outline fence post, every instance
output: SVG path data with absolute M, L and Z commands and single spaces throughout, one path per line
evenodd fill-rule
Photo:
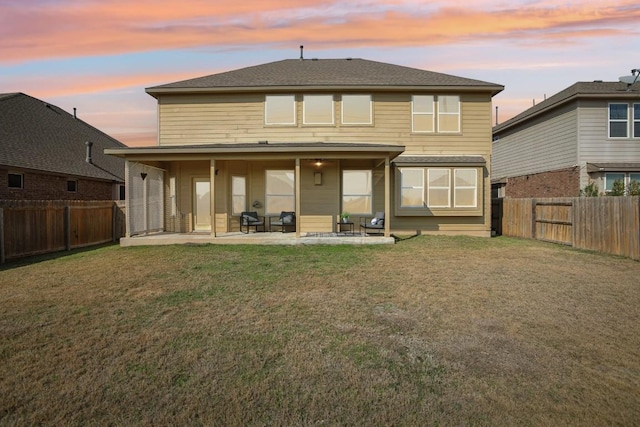
M 70 251 L 71 247 L 71 226 L 70 222 L 71 218 L 70 211 L 70 206 L 66 205 L 64 209 L 64 223 L 65 243 L 65 247 L 67 251 Z
M 5 258 L 4 239 L 4 223 L 3 208 L 0 208 L 0 264 L 4 264 L 5 262 Z
M 532 205 L 531 210 L 532 208 L 531 219 L 531 237 L 532 239 L 536 239 L 536 199 L 532 197 L 531 201 Z

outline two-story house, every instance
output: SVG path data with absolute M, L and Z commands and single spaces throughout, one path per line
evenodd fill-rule
M 495 197 L 577 197 L 582 189 L 590 183 L 596 183 L 600 193 L 611 191 L 614 181 L 621 180 L 627 186 L 631 180 L 640 181 L 640 83 L 629 85 L 625 83 L 596 81 L 592 82 L 578 82 L 509 120 L 494 127 L 493 131 L 492 180 Z
M 106 152 L 127 159 L 128 235 L 155 229 L 187 234 L 196 231 L 210 232 L 212 236 L 238 230 L 240 212 L 250 210 L 268 218 L 289 210 L 296 213 L 296 236 L 335 230 L 338 214 L 347 211 L 354 223 L 377 212 L 385 212 L 384 233 L 436 233 L 490 236 L 490 172 L 492 97 L 504 89 L 501 85 L 385 63 L 350 58 L 284 60 L 150 88 L 145 91 L 158 100 L 158 146 L 152 147 L 113 149 Z
M 106 148 L 121 148 L 126 146 L 80 119 L 56 106 L 22 93 L 0 94 L 0 200 L 114 200 L 124 199 L 124 160 L 103 154 Z

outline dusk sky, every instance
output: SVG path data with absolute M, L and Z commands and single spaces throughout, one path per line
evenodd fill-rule
M 56 105 L 72 113 L 75 106 L 81 119 L 131 146 L 156 144 L 156 100 L 143 91 L 147 87 L 299 56 L 299 45 L 305 45 L 305 58 L 363 58 L 461 76 L 505 85 L 505 90 L 494 98 L 501 122 L 552 95 L 578 81 L 614 81 L 640 66 L 640 3 L 636 0 L 476 0 L 458 1 L 376 0 L 337 1 L 299 0 L 233 1 L 195 0 L 0 0 L 0 93 L 22 92 Z

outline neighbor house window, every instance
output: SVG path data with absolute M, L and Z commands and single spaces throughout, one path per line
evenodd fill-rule
M 609 138 L 628 138 L 628 104 L 618 103 L 611 103 L 609 106 Z
M 630 181 L 635 181 L 639 183 L 640 183 L 640 173 L 629 173 Z
M 637 104 L 633 104 L 633 137 L 636 138 L 640 138 L 640 103 L 635 103 Z
M 477 207 L 477 178 L 478 174 L 476 169 L 464 168 L 466 169 L 454 169 L 454 207 L 459 208 L 473 208 Z
M 18 189 L 22 189 L 24 185 L 24 175 L 20 173 L 8 173 L 8 186 L 9 188 Z
M 372 104 L 371 95 L 342 95 L 342 124 L 372 124 Z
M 434 168 L 430 168 L 428 171 L 428 184 L 427 201 L 428 207 L 433 207 L 446 208 L 450 207 L 450 169 Z
M 246 178 L 242 176 L 232 176 L 232 214 L 239 215 L 246 210 Z
M 351 214 L 371 215 L 372 211 L 372 174 L 371 170 L 344 170 L 342 177 L 342 210 Z
M 295 211 L 295 175 L 293 170 L 266 170 L 266 177 L 265 208 L 266 213 L 272 215 L 281 213 L 283 211 Z
M 295 95 L 267 95 L 265 98 L 265 123 L 268 125 L 296 125 L 296 116 Z
M 438 109 L 437 113 L 438 117 L 438 132 L 449 133 L 455 133 L 460 132 L 460 101 L 459 96 L 438 96 Z
M 435 132 L 434 96 L 428 95 L 416 95 L 412 97 L 412 132 Z
M 400 168 L 401 176 L 401 207 L 424 207 L 424 168 Z
M 613 190 L 613 185 L 615 181 L 620 181 L 624 183 L 625 179 L 625 174 L 623 173 L 606 173 L 605 176 L 605 192 L 609 192 Z
M 333 95 L 305 95 L 303 105 L 303 124 L 334 124 L 334 114 Z
M 67 183 L 67 191 L 70 192 L 77 192 L 77 181 L 75 180 L 68 180 Z

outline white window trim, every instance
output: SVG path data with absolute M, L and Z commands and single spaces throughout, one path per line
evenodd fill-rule
M 640 111 L 640 103 L 633 103 L 631 107 L 631 115 L 632 121 L 631 119 L 632 127 L 632 137 L 635 138 L 640 138 L 640 134 L 636 135 L 635 131 L 636 127 L 636 123 L 640 123 L 640 116 L 636 119 L 635 114 L 636 105 Z
M 411 100 L 411 121 L 412 133 L 417 133 L 432 134 L 436 133 L 435 120 L 436 114 L 435 107 L 437 101 L 435 95 L 412 95 Z M 432 123 L 432 129 L 434 130 L 429 131 L 425 131 L 415 130 L 414 119 L 416 115 L 431 115 Z M 414 98 L 419 96 L 432 97 L 432 108 L 431 112 L 420 111 L 416 111 L 414 102 Z
M 343 94 L 341 101 L 341 124 L 346 125 L 369 125 L 373 124 L 373 104 L 371 95 L 359 94 Z M 344 112 L 345 110 L 344 105 L 344 101 L 345 97 L 363 97 L 366 96 L 369 98 L 369 121 L 365 122 L 346 122 L 344 116 Z
M 425 204 L 425 188 L 424 184 L 425 174 L 425 168 L 400 168 L 401 185 L 400 202 L 400 207 L 409 209 L 414 208 L 423 208 Z M 403 201 L 402 192 L 406 189 L 422 189 L 421 196 L 421 203 L 418 205 L 405 205 L 401 202 Z M 403 180 L 404 176 L 403 174 L 405 170 L 420 170 L 422 177 L 422 186 L 405 186 Z
M 289 126 L 296 125 L 297 121 L 296 114 L 296 100 L 294 95 L 280 94 L 282 95 L 265 95 L 265 102 L 264 117 L 265 125 L 272 125 L 281 126 L 285 125 Z M 284 97 L 291 98 L 292 102 L 292 106 L 293 120 L 290 122 L 268 122 L 268 106 L 269 104 L 268 99 L 271 98 L 277 98 L 275 97 L 286 98 Z
M 436 101 L 437 107 L 438 127 L 436 130 L 437 133 L 459 134 L 461 131 L 461 103 L 459 95 L 441 95 L 437 97 Z M 457 112 L 440 112 L 440 96 L 456 97 L 458 101 L 457 104 Z M 442 131 L 440 124 L 440 116 L 452 116 L 456 115 L 458 119 L 457 122 L 457 129 L 452 131 Z
M 371 215 L 373 210 L 373 190 L 374 192 L 373 183 L 373 171 L 369 169 L 347 169 L 342 171 L 342 204 L 344 207 L 344 197 L 349 196 L 362 197 L 369 198 L 370 202 L 369 205 L 371 210 L 367 212 L 349 212 L 350 214 L 361 215 Z M 344 174 L 350 172 L 367 172 L 369 176 L 369 183 L 370 193 L 345 193 L 344 188 L 345 176 L 344 178 Z
M 630 119 L 629 110 L 629 104 L 622 102 L 609 102 L 607 110 L 607 137 L 610 139 L 629 139 L 629 117 Z M 625 120 L 615 119 L 611 119 L 611 105 L 625 105 L 627 108 L 627 117 Z M 611 136 L 611 122 L 620 123 L 625 123 L 626 132 L 626 136 Z
M 236 216 L 247 210 L 247 194 L 246 181 L 246 177 L 241 175 L 233 175 L 231 178 L 231 206 L 232 216 Z M 244 184 L 243 194 L 234 194 L 234 181 L 237 179 L 242 179 Z M 234 211 L 234 198 L 237 196 L 243 196 L 244 200 L 243 208 L 238 212 Z
M 453 178 L 454 204 L 454 208 L 478 208 L 478 173 L 476 169 L 467 168 L 463 169 L 457 168 L 454 171 Z M 475 185 L 471 186 L 456 186 L 455 181 L 456 183 L 456 175 L 458 171 L 467 171 L 472 169 L 475 173 Z M 456 190 L 459 189 L 474 189 L 473 205 L 460 205 L 457 203 Z
M 451 208 L 451 176 L 452 176 L 450 168 L 428 168 L 427 177 L 427 208 Z M 446 187 L 440 186 L 430 186 L 430 176 L 431 172 L 436 170 L 443 170 L 447 171 L 448 178 L 447 193 L 447 205 L 435 205 L 431 204 L 431 189 L 443 189 Z
M 320 126 L 331 125 L 335 125 L 335 101 L 333 95 L 319 94 L 313 95 L 303 95 L 303 124 L 306 125 Z M 309 97 L 324 97 L 331 98 L 331 122 L 307 122 L 306 111 L 306 98 Z

